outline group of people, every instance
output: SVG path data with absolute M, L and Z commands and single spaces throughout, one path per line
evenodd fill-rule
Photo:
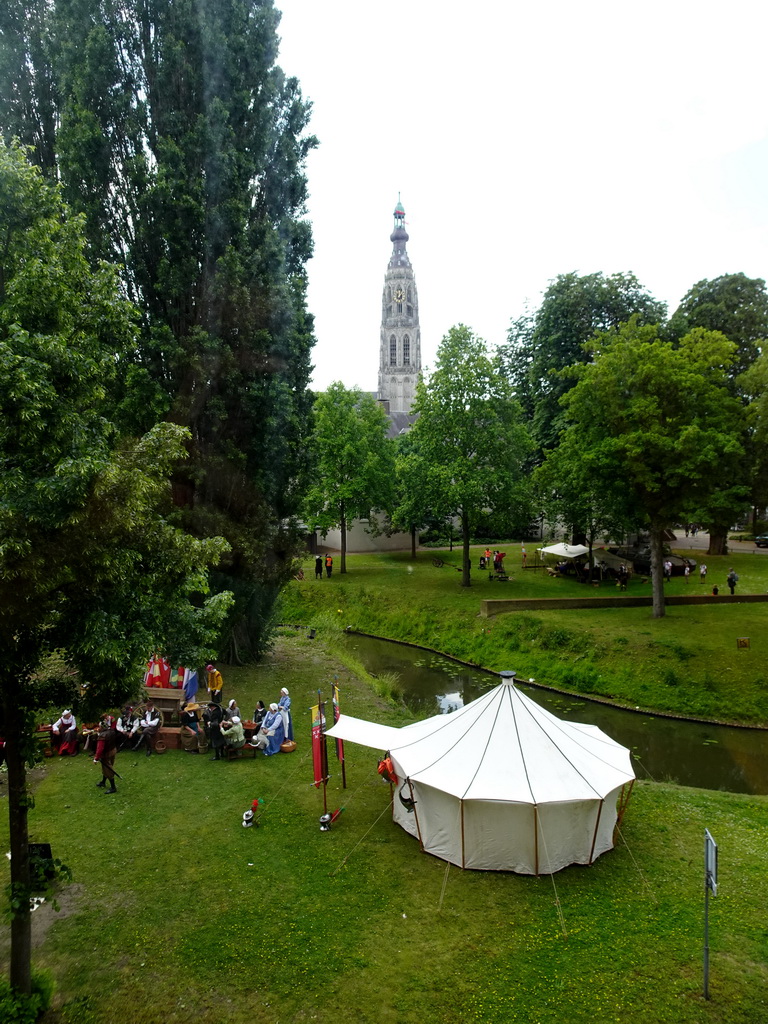
M 246 745 L 246 733 L 240 710 L 235 700 L 230 700 L 226 707 L 211 700 L 203 710 L 195 703 L 186 704 L 181 713 L 181 740 L 183 749 L 191 753 L 199 753 L 201 745 L 210 746 L 212 750 L 211 760 L 216 761 L 224 759 L 228 748 L 236 750 L 241 749 Z M 291 700 L 288 689 L 283 687 L 278 701 L 267 708 L 262 701 L 258 702 L 253 714 L 254 729 L 248 744 L 268 757 L 279 752 L 286 741 L 293 742 L 294 735 L 291 711 Z
M 504 569 L 503 562 L 506 557 L 506 552 L 495 550 L 492 554 L 490 548 L 486 548 L 484 552 L 480 557 L 479 562 L 479 567 L 481 570 L 488 569 L 496 573 L 503 573 Z
M 329 579 L 332 575 L 333 559 L 329 552 L 324 557 L 319 554 L 316 555 L 315 560 L 315 579 L 321 579 L 323 574 L 323 567 L 325 566 L 326 575 Z
M 268 756 L 279 753 L 287 741 L 295 748 L 290 695 L 287 687 L 282 687 L 278 701 L 267 707 L 259 700 L 253 714 L 254 730 L 248 742 L 239 707 L 233 698 L 225 708 L 220 701 L 210 700 L 204 709 L 194 701 L 185 702 L 180 715 L 182 749 L 192 753 L 200 753 L 200 748 L 212 747 L 211 761 L 223 759 L 226 748 L 239 749 L 247 744 Z M 108 714 L 104 715 L 95 730 L 85 730 L 87 748 L 95 737 L 94 763 L 101 765 L 102 777 L 96 785 L 108 794 L 116 792 L 116 772 L 114 766 L 117 752 L 126 749 L 137 751 L 143 747 L 148 758 L 155 752 L 158 732 L 163 722 L 163 716 L 151 698 L 146 701 L 140 714 L 128 704 L 118 717 Z M 51 727 L 51 746 L 59 756 L 76 756 L 82 736 L 72 709 L 65 709 Z M 219 685 L 214 692 L 222 692 Z

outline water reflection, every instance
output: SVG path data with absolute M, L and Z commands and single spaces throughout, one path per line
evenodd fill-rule
M 768 794 L 768 731 L 702 724 L 639 714 L 585 700 L 550 694 L 537 688 L 519 684 L 522 691 L 559 717 L 596 725 L 632 751 L 637 776 L 697 787 L 753 794 Z M 495 674 L 465 668 L 442 657 L 387 641 L 351 635 L 346 639 L 368 671 L 377 675 L 392 673 L 397 675 L 397 689 L 406 705 L 421 717 L 454 711 L 496 685 L 499 679 Z

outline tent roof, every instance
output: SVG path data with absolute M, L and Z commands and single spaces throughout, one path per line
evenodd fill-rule
M 543 555 L 552 555 L 558 558 L 574 559 L 589 553 L 589 548 L 582 545 L 572 545 L 561 543 L 552 546 L 539 548 L 539 552 Z
M 492 690 L 453 713 L 441 715 L 401 728 L 385 727 L 343 715 L 327 735 L 388 751 L 403 775 L 463 800 L 480 800 L 536 804 L 601 799 L 634 777 L 628 749 L 615 742 L 597 727 L 560 720 L 518 690 L 511 681 L 506 680 Z

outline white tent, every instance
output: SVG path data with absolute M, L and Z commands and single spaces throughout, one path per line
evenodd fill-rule
M 549 555 L 559 559 L 574 559 L 589 554 L 589 548 L 582 545 L 572 545 L 561 543 L 545 547 L 539 548 L 538 551 L 542 556 Z
M 457 711 L 400 728 L 386 727 L 343 715 L 327 735 L 388 751 L 398 778 L 392 818 L 419 841 L 425 851 L 465 868 L 536 874 L 554 872 L 574 863 L 589 864 L 612 847 L 619 798 L 626 802 L 634 777 L 628 751 L 596 727 L 560 720 L 515 688 L 514 673 L 504 673 L 502 684 Z

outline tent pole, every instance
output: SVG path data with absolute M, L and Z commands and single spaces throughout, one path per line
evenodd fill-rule
M 461 851 L 462 861 L 461 865 L 463 871 L 465 868 L 465 844 L 464 821 L 464 804 L 463 799 L 460 802 L 461 833 Z
M 628 791 L 626 791 L 626 783 L 622 787 L 622 791 L 617 818 L 616 827 L 620 826 L 630 798 L 634 785 L 635 781 L 634 779 L 630 782 Z
M 535 855 L 535 873 L 538 878 L 539 874 L 539 862 L 538 823 L 538 807 L 535 803 L 533 806 L 534 816 L 534 823 Z
M 592 865 L 594 858 L 594 853 L 601 815 L 604 803 L 604 800 L 601 800 L 598 806 L 598 810 L 594 833 L 590 852 L 589 863 L 590 867 Z

